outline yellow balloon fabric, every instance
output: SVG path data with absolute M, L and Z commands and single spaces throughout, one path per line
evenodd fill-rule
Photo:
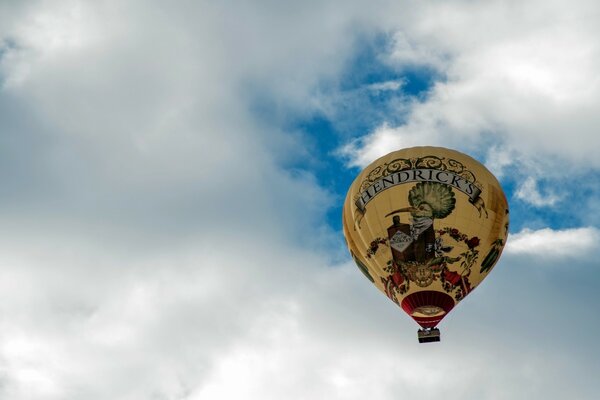
M 498 181 L 482 164 L 470 157 L 457 151 L 436 147 L 414 147 L 393 152 L 375 161 L 361 172 L 350 187 L 343 208 L 343 228 L 348 247 L 357 265 L 369 280 L 424 328 L 433 328 L 488 275 L 500 256 L 508 235 L 509 212 L 506 197 Z

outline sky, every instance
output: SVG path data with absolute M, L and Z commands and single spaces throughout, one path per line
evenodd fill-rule
M 0 0 L 0 399 L 92 400 L 303 399 L 595 399 L 600 373 L 600 346 L 595 336 L 600 327 L 600 263 L 595 255 L 600 237 L 600 41 L 600 4 L 594 0 L 386 1 L 148 1 Z M 415 323 L 364 278 L 347 253 L 341 230 L 341 207 L 348 187 L 362 168 L 389 151 L 418 145 L 444 146 L 468 153 L 486 165 L 500 180 L 511 206 L 510 236 L 503 256 L 487 280 L 441 323 L 442 342 L 420 346 Z

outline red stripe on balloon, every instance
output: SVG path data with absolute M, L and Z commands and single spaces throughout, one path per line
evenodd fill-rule
M 454 300 L 448 295 L 442 292 L 432 291 L 419 291 L 411 294 L 404 298 L 401 304 L 401 306 L 406 313 L 410 316 L 420 325 L 424 328 L 433 328 L 451 311 L 455 304 Z M 424 307 L 427 306 L 434 306 L 439 307 L 445 311 L 445 314 L 438 316 L 424 317 L 412 316 L 412 313 L 419 307 Z

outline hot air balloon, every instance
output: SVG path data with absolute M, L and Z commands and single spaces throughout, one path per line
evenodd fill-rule
M 378 159 L 364 169 L 352 183 L 345 200 L 342 217 L 344 235 L 352 257 L 363 274 L 381 291 L 421 326 L 418 332 L 419 342 L 434 342 L 440 339 L 438 325 L 449 312 L 482 282 L 492 269 L 499 258 L 507 238 L 509 219 L 508 202 L 497 179 L 478 161 L 457 151 L 438 147 L 413 147 L 392 152 Z

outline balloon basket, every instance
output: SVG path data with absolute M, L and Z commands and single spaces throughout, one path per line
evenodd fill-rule
M 419 343 L 439 342 L 440 340 L 440 333 L 439 329 L 435 328 L 426 328 L 422 329 L 418 329 L 418 337 Z

